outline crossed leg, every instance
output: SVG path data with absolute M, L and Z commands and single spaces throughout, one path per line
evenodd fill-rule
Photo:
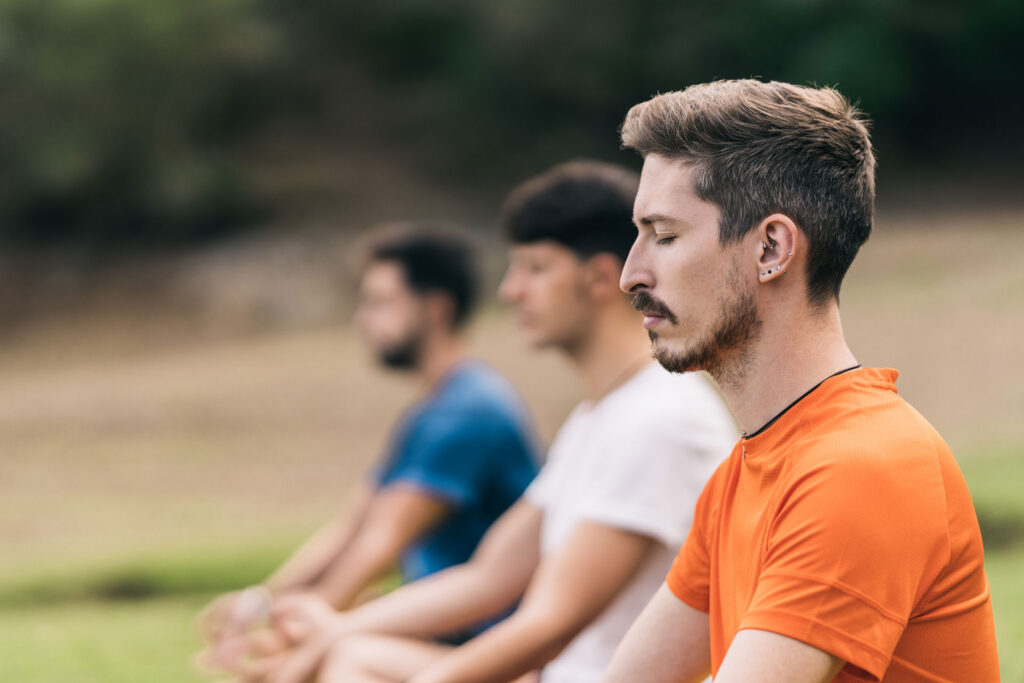
M 411 638 L 380 635 L 361 635 L 347 638 L 335 645 L 325 658 L 317 683 L 397 683 L 407 680 L 451 652 L 453 646 Z M 513 683 L 539 683 L 540 677 L 535 671 L 516 679 Z
M 330 650 L 322 665 L 318 683 L 391 683 L 403 681 L 425 669 L 451 651 L 451 646 L 412 638 L 378 635 L 359 635 L 343 639 Z

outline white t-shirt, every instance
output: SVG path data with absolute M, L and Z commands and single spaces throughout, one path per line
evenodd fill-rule
M 687 536 L 698 496 L 715 468 L 729 453 L 739 434 L 725 404 L 704 376 L 696 374 L 672 375 L 653 362 L 598 402 L 578 404 L 559 431 L 551 447 L 546 465 L 524 494 L 526 500 L 544 510 L 541 543 L 542 556 L 559 551 L 579 521 L 592 521 L 650 536 L 660 542 L 647 561 L 600 616 L 587 627 L 542 671 L 542 683 L 591 683 L 599 680 L 624 634 L 664 580 L 673 559 Z

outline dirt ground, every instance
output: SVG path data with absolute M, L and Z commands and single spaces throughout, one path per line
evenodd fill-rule
M 388 427 L 419 389 L 406 379 L 379 373 L 345 324 L 325 322 L 259 331 L 201 334 L 154 310 L 144 315 L 95 314 L 30 325 L 0 343 L 0 568 L 10 570 L 89 557 L 111 557 L 174 548 L 241 544 L 260 538 L 303 533 L 337 508 L 348 486 L 382 448 Z M 846 280 L 842 308 L 848 339 L 863 364 L 898 367 L 901 390 L 965 458 L 999 445 L 1024 443 L 1024 370 L 1018 356 L 1024 325 L 1024 213 L 918 219 L 884 218 Z M 571 370 L 556 354 L 531 352 L 522 345 L 507 311 L 494 306 L 481 316 L 475 328 L 475 348 L 518 384 L 549 439 L 580 394 Z

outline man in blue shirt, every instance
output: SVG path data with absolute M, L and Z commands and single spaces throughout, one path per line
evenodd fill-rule
M 363 271 L 356 320 L 361 333 L 384 367 L 414 373 L 426 394 L 402 417 L 380 462 L 351 496 L 345 513 L 306 542 L 264 584 L 218 597 L 200 616 L 200 627 L 210 646 L 203 657 L 212 668 L 226 668 L 242 654 L 232 645 L 237 635 L 253 628 L 268 614 L 274 600 L 285 594 L 313 593 L 340 609 L 349 608 L 366 588 L 398 563 L 405 583 L 467 561 L 491 524 L 517 499 L 538 471 L 538 447 L 526 409 L 514 388 L 498 372 L 467 355 L 463 332 L 478 295 L 473 253 L 467 241 L 454 233 L 409 226 L 379 235 L 371 244 Z
M 372 479 L 375 489 L 407 487 L 443 502 L 459 514 L 451 514 L 408 546 L 400 559 L 403 581 L 409 582 L 467 560 L 489 526 L 519 496 L 536 473 L 537 461 L 533 454 L 533 442 L 524 426 L 528 419 L 515 391 L 501 375 L 480 361 L 466 359 L 460 362 L 438 384 L 431 395 L 409 410 L 396 431 L 389 455 Z

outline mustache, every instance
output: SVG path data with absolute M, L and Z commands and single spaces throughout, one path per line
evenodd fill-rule
M 645 289 L 641 289 L 633 295 L 632 304 L 637 310 L 647 314 L 658 316 L 664 318 L 674 325 L 679 322 L 676 317 L 665 304 L 651 295 Z

